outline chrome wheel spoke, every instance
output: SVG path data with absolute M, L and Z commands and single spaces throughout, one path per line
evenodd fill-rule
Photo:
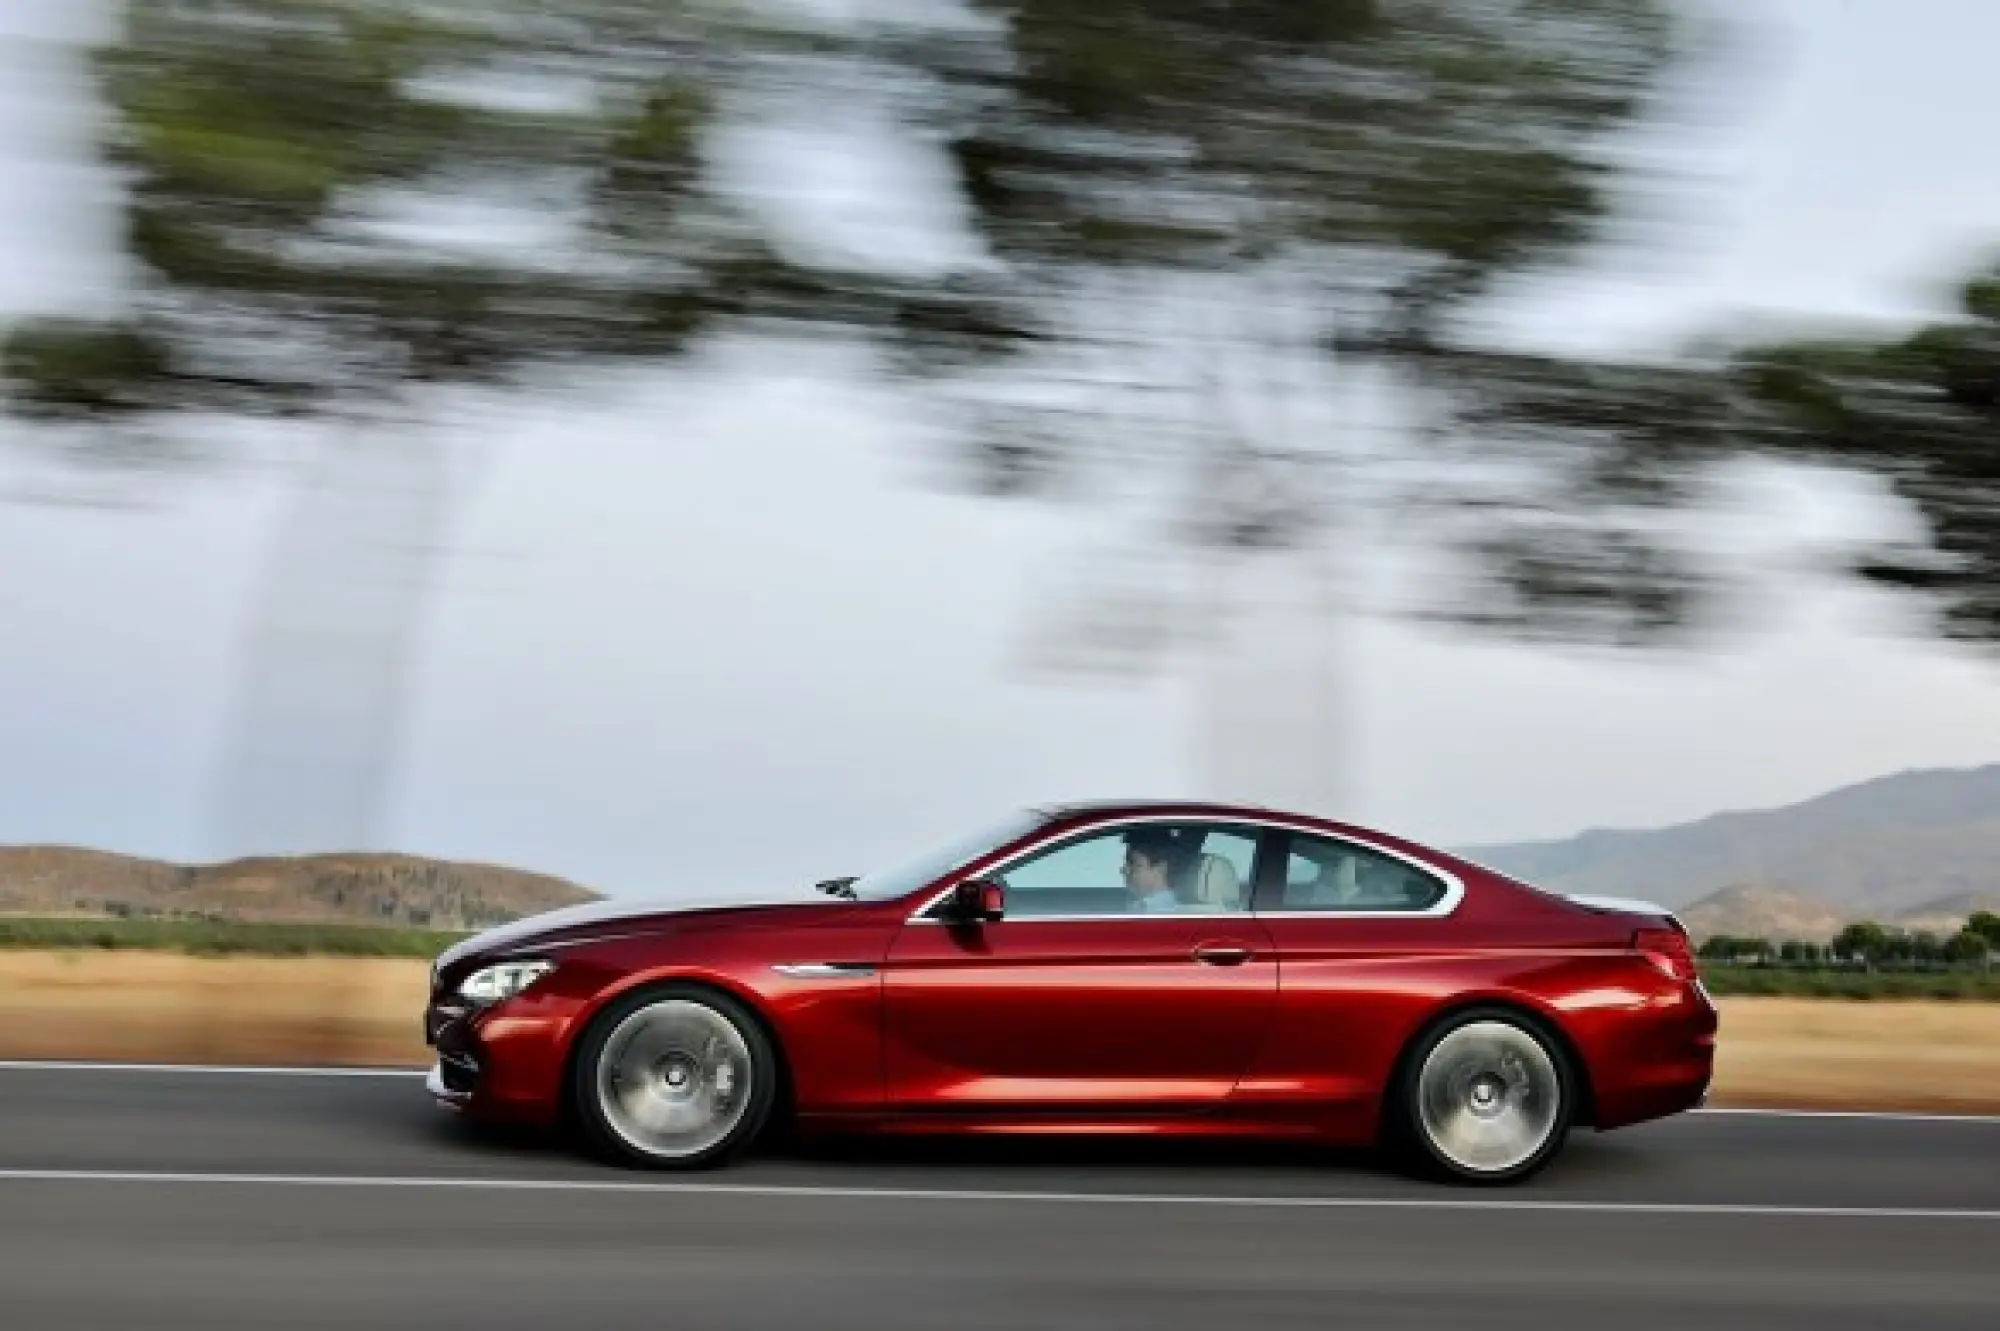
M 1439 1154 L 1463 1169 L 1480 1173 L 1502 1173 L 1529 1161 L 1548 1141 L 1560 1122 L 1563 1090 L 1553 1059 L 1543 1045 L 1525 1030 L 1502 1021 L 1479 1021 L 1456 1028 L 1439 1041 L 1426 1058 L 1418 1078 L 1417 1096 L 1420 1125 Z
M 597 1073 L 599 1102 L 610 1127 L 635 1149 L 660 1158 L 681 1158 L 705 1152 L 727 1138 L 741 1120 L 749 1102 L 753 1073 L 749 1048 L 740 1030 L 724 1015 L 698 1000 L 668 999 L 637 1010 L 618 1023 L 600 1052 Z

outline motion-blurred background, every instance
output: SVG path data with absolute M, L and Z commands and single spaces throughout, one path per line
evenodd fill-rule
M 573 0 L 4 0 L 0 30 L 0 846 L 0 901 L 25 1054 L 370 1060 L 407 1054 L 412 965 L 339 971 L 392 1037 L 330 1025 L 320 979 L 293 1024 L 218 1034 L 216 1014 L 283 982 L 229 978 L 199 954 L 399 952 L 574 896 L 800 891 L 1028 802 L 1105 795 L 1204 794 L 1319 810 L 1460 849 L 1557 886 L 1649 896 L 1688 911 L 1725 991 L 1990 998 L 2000 903 L 2000 668 L 2000 178 L 1987 168 L 2000 11 L 1978 0 L 1103 0 Z M 1865 1067 L 1840 1088 L 1742 1087 L 1746 1097 L 2000 1102 L 1989 1009 L 1958 1008 L 1931 1064 Z M 203 1000 L 114 1030 L 99 1008 L 123 982 L 159 994 L 163 966 Z M 1800 1040 L 1811 1010 L 1744 1006 L 1729 1028 Z M 1914 1018 L 1888 1018 L 1878 1043 L 1912 1057 Z

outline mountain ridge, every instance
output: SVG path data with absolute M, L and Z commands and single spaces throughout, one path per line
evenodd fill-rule
M 446 929 L 480 929 L 546 910 L 599 899 L 599 894 L 562 878 L 503 866 L 384 852 L 252 857 L 204 865 L 191 865 L 66 845 L 0 846 L 0 913 L 218 918 L 273 923 L 363 923 Z
M 1788 894 L 1855 918 L 1898 919 L 1920 911 L 1932 914 L 2000 892 L 2000 763 L 1972 767 L 1909 769 L 1844 786 L 1798 802 L 1759 809 L 1722 811 L 1691 821 L 1654 829 L 1596 828 L 1566 839 L 1470 846 L 1454 853 L 1553 890 L 1645 896 L 1683 910 L 1727 890 L 1752 888 Z

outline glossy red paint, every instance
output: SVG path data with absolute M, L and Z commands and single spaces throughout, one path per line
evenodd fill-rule
M 888 952 L 883 984 L 885 1111 L 1032 1118 L 1060 1112 L 1083 1118 L 1188 1114 L 1221 1107 L 1258 1054 L 1271 1028 L 1278 995 L 1278 963 L 1270 936 L 1254 918 L 1155 915 L 1109 920 L 1025 920 L 963 926 L 919 922 L 899 930 Z
M 1697 983 L 1674 977 L 1633 945 L 1639 930 L 1679 927 L 1669 917 L 1590 909 L 1409 842 L 1345 824 L 1258 809 L 1188 804 L 1104 805 L 1055 811 L 1039 826 L 889 900 L 853 901 L 808 893 L 777 905 L 554 913 L 470 939 L 441 958 L 427 1021 L 445 1073 L 440 1099 L 479 1116 L 554 1123 L 566 1100 L 570 1050 L 597 1011 L 635 987 L 672 981 L 710 985 L 743 999 L 764 1021 L 784 1061 L 786 1106 L 802 1128 L 900 1132 L 1083 1132 L 1306 1137 L 1349 1144 L 1374 1140 L 1403 1054 L 1430 1023 L 1461 1006 L 1498 1003 L 1538 1018 L 1564 1048 L 1583 1084 L 1582 1121 L 1605 1130 L 1696 1105 L 1710 1082 L 1717 1015 Z M 1264 837 L 1253 909 L 1240 913 L 945 922 L 920 917 L 934 898 L 1031 850 L 1087 829 L 1168 817 L 1250 827 Z M 1406 857 L 1461 890 L 1444 913 L 1364 916 L 1275 910 L 1269 857 L 1291 832 L 1351 841 Z M 461 1011 L 452 995 L 468 973 L 499 958 L 551 959 L 556 969 L 522 993 L 484 1010 Z

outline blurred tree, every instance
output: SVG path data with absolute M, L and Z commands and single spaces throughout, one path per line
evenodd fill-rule
M 1983 934 L 1967 928 L 1954 935 L 1944 946 L 1946 959 L 1956 964 L 1966 964 L 1984 962 L 1987 958 L 1992 945 Z
M 1789 965 L 1807 965 L 1819 960 L 1820 949 L 1817 945 L 1799 940 L 1785 940 L 1779 947 L 1778 958 Z
M 1972 914 L 1967 923 L 1967 931 L 1972 932 L 1986 939 L 1991 946 L 2000 948 L 2000 914 L 1986 911 L 1979 911 Z
M 1421 567 L 1396 608 L 1514 636 L 1628 644 L 1658 643 L 1686 625 L 1702 576 L 1661 509 L 1695 502 L 1702 463 L 1726 452 L 1726 400 L 1710 367 L 1611 366 L 1508 351 L 1480 321 L 1490 302 L 1525 278 L 1579 263 L 1611 217 L 1630 164 L 1614 144 L 1698 52 L 1689 11 L 1673 0 L 1240 0 L 970 1 L 984 28 L 871 33 L 868 52 L 926 75 L 918 105 L 946 140 L 986 262 L 952 287 L 981 317 L 909 322 L 906 366 L 944 381 L 966 414 L 971 483 L 989 494 L 1136 491 L 1145 507 L 1129 559 L 1097 555 L 1049 598 L 1048 655 L 1084 669 L 1141 670 L 1228 621 L 1232 578 L 1280 553 L 1316 590 L 1289 618 L 1336 617 L 1358 601 L 1347 554 L 1394 552 Z M 1329 736 L 1303 736 L 1296 702 L 1281 705 L 1285 742 L 1341 750 Z M 1267 745 L 1246 750 L 1245 775 L 1275 765 Z M 1244 687 L 1213 694 L 1271 705 Z
M 1767 962 L 1774 953 L 1773 945 L 1763 938 L 1716 935 L 1706 940 L 1697 951 L 1702 959 L 1729 962 L 1734 961 Z
M 944 338 L 919 325 L 913 351 L 950 369 L 983 350 L 1017 372 L 979 400 L 977 480 L 995 493 L 1026 492 L 1097 466 L 1151 474 L 1166 466 L 1174 530 L 1199 548 L 1254 552 L 1306 543 L 1329 516 L 1351 530 L 1370 506 L 1405 501 L 1391 531 L 1443 536 L 1482 577 L 1445 612 L 1490 627 L 1626 640 L 1670 630 L 1685 611 L 1686 565 L 1634 511 L 1682 497 L 1686 462 L 1710 453 L 1720 437 L 1714 380 L 1703 375 L 1496 354 L 1476 337 L 1480 304 L 1516 278 L 1576 262 L 1610 216 L 1621 171 L 1609 137 L 1636 124 L 1662 82 L 1690 57 L 1689 31 L 1671 0 L 1586 0 L 1508 5 L 1376 0 L 1127 0 L 1081 7 L 1054 0 L 975 0 L 993 38 L 934 39 L 893 48 L 955 92 L 946 123 L 974 228 L 994 261 L 983 283 L 997 317 Z M 1349 399 L 1317 423 L 1292 408 L 1328 383 L 1397 392 L 1430 448 L 1385 456 Z M 1476 462 L 1435 446 L 1486 445 Z
M 1883 474 L 1932 520 L 1938 559 L 1872 557 L 1864 574 L 1943 596 L 1950 632 L 2000 620 L 2000 540 L 1987 527 L 2000 278 L 1971 285 L 1964 319 L 1888 347 L 1805 343 L 1679 366 L 1610 364 L 1512 351 L 1481 321 L 1490 301 L 1524 278 L 1583 260 L 1629 174 L 1615 142 L 1695 54 L 1691 8 L 1673 0 L 1186 0 L 985 0 L 865 16 L 839 31 L 786 13 L 688 0 L 481 0 L 129 0 L 100 67 L 110 157 L 124 172 L 124 240 L 141 276 L 122 318 L 24 326 L 0 350 L 11 407 L 49 421 L 102 427 L 175 415 L 287 416 L 336 425 L 340 437 L 283 536 L 247 697 L 233 804 L 290 794 L 281 739 L 314 688 L 356 700 L 322 732 L 352 806 L 302 841 L 364 841 L 447 478 L 425 418 L 449 387 L 523 383 L 583 362 L 674 357 L 723 319 L 805 321 L 878 339 L 903 375 L 945 386 L 966 413 L 974 482 L 997 495 L 1133 477 L 1167 515 L 1161 561 L 1191 550 L 1223 573 L 1256 556 L 1360 541 L 1423 552 L 1420 612 L 1510 635 L 1651 644 L 1687 624 L 1707 577 L 1661 512 L 1699 504 L 1705 464 L 1746 447 Z M 731 108 L 817 86 L 825 98 L 879 102 L 947 155 L 980 259 L 941 275 L 852 271 L 785 252 L 710 169 L 717 126 Z M 1153 566 L 1079 616 L 1123 661 L 1154 659 L 1212 605 Z M 374 524 L 391 552 L 362 568 L 372 601 L 330 601 Z M 454 242 L 448 222 L 472 208 L 481 242 Z
M 1865 551 L 1852 570 L 1868 581 L 1932 598 L 1947 636 L 1994 641 L 2000 628 L 2000 266 L 1965 284 L 1960 318 L 1889 340 L 1808 340 L 1662 364 L 1523 354 L 1501 345 L 1481 317 L 1519 279 L 1580 261 L 1632 179 L 1612 140 L 1655 107 L 1659 90 L 1700 53 L 1694 10 L 1667 0 L 1570 0 L 1499 5 L 1448 0 L 1119 0 L 1108 7 L 1046 0 L 970 0 L 990 25 L 982 35 L 878 43 L 935 78 L 973 227 L 993 263 L 971 282 L 990 314 L 974 323 L 910 325 L 918 365 L 970 374 L 976 483 L 994 493 L 1019 495 L 1117 472 L 1169 510 L 1168 532 L 1218 565 L 1331 539 L 1420 553 L 1418 613 L 1527 639 L 1653 644 L 1697 622 L 1705 595 L 1740 571 L 1703 566 L 1670 516 L 1710 501 L 1711 463 L 1749 454 L 1852 469 L 1881 479 L 1924 518 L 1928 537 L 1911 547 Z M 1189 578 L 1178 608 L 1158 570 L 1137 569 L 1078 600 L 1063 628 L 1098 639 L 1084 660 L 1146 664 L 1215 608 L 1212 579 Z M 1405 427 L 1378 437 L 1384 398 Z M 1329 389 L 1337 400 L 1316 414 L 1300 405 Z
M 1707 502 L 1713 461 L 1750 454 L 1848 469 L 1879 479 L 1924 521 L 1920 540 L 1853 559 L 1859 577 L 1927 600 L 1945 637 L 2000 641 L 2000 265 L 1965 282 L 1958 316 L 1904 336 L 1794 341 L 1661 365 L 1522 354 L 1499 344 L 1481 316 L 1518 279 L 1578 261 L 1630 181 L 1612 141 L 1698 53 L 1693 9 L 1665 0 L 1570 0 L 1499 5 L 1449 0 L 1125 0 L 1081 7 L 1048 0 L 970 0 L 988 35 L 906 43 L 896 52 L 944 86 L 945 133 L 991 267 L 975 284 L 997 314 L 944 336 L 916 324 L 917 348 L 949 371 L 976 365 L 976 480 L 993 493 L 1024 493 L 1117 471 L 1170 510 L 1169 531 L 1218 565 L 1331 538 L 1422 553 L 1420 614 L 1527 638 L 1653 644 L 1693 623 L 1707 592 L 1739 571 L 1702 566 L 1671 515 Z M 1065 628 L 1101 634 L 1099 660 L 1147 662 L 1185 636 L 1158 573 L 1140 570 L 1080 600 Z M 1184 621 L 1214 609 L 1198 576 L 1178 609 Z M 1395 442 L 1374 437 L 1383 398 L 1397 403 Z M 1339 400 L 1316 416 L 1298 405 L 1331 386 Z
M 1703 941 L 1697 952 L 1698 956 L 1705 960 L 1729 960 L 1740 950 L 1740 940 L 1728 935 L 1714 935 Z
M 350 0 L 129 1 L 116 42 L 99 53 L 100 84 L 114 112 L 105 150 L 124 175 L 124 241 L 144 272 L 127 317 L 104 323 L 49 322 L 12 333 L 5 365 L 19 409 L 48 418 L 97 422 L 123 411 L 327 412 L 436 384 L 499 380 L 552 360 L 679 351 L 716 303 L 715 273 L 755 254 L 728 208 L 702 187 L 696 154 L 717 72 L 695 26 L 676 27 L 679 5 L 655 5 L 651 40 L 611 20 L 631 7 L 611 4 L 556 22 L 519 3 L 448 6 Z M 513 247 L 454 245 L 422 211 L 470 200 L 487 206 L 486 222 L 524 227 L 532 234 Z
M 1887 588 L 1915 594 L 1934 611 L 1938 631 L 1947 638 L 1990 644 L 2000 640 L 2000 264 L 1967 279 L 1958 294 L 1960 314 L 1910 333 L 1876 338 L 1808 339 L 1751 348 L 1738 356 L 1747 440 L 1777 455 L 1842 467 L 1877 477 L 1921 518 L 1925 533 L 1915 544 L 1866 552 L 1854 568 L 1859 575 Z
M 1837 955 L 1850 959 L 1860 960 L 1871 966 L 1885 957 L 1891 939 L 1882 926 L 1872 921 L 1861 921 L 1844 927 L 1832 940 L 1832 949 Z
M 1689 48 L 1673 0 L 1257 0 L 973 1 L 969 14 L 864 19 L 838 34 L 791 14 L 681 0 L 583 0 L 551 10 L 530 0 L 130 0 L 98 66 L 110 113 L 106 150 L 124 174 L 124 238 L 142 276 L 123 317 L 29 325 L 0 350 L 16 410 L 89 426 L 196 413 L 300 417 L 345 427 L 282 537 L 248 689 L 231 808 L 298 797 L 281 748 L 318 691 L 350 700 L 316 737 L 348 800 L 307 801 L 342 814 L 296 841 L 364 841 L 447 481 L 434 437 L 417 427 L 445 387 L 530 381 L 537 371 L 607 358 L 674 356 L 719 319 L 773 314 L 879 336 L 905 371 L 949 380 L 975 415 L 980 485 L 1013 494 L 1102 465 L 1159 478 L 1182 548 L 1229 556 L 1311 544 L 1333 509 L 1342 535 L 1392 506 L 1397 537 L 1425 531 L 1477 576 L 1444 612 L 1495 629 L 1644 641 L 1682 621 L 1690 570 L 1643 510 L 1684 498 L 1683 472 L 1714 445 L 1714 395 L 1699 375 L 1499 354 L 1475 337 L 1478 303 L 1521 275 L 1575 260 L 1608 215 L 1620 168 L 1608 137 L 1634 123 Z M 780 258 L 760 222 L 717 188 L 707 157 L 724 106 L 817 83 L 832 97 L 872 96 L 943 141 L 985 261 L 941 277 L 849 272 Z M 1340 385 L 1400 396 L 1417 420 L 1400 455 L 1378 449 L 1345 401 L 1318 427 L 1291 410 L 1334 369 Z M 445 221 L 471 207 L 484 241 L 454 244 Z
M 297 418 L 325 426 L 330 443 L 283 529 L 268 575 L 224 802 L 231 843 L 257 838 L 294 849 L 366 844 L 392 738 L 405 661 L 451 487 L 432 420 L 441 389 L 514 382 L 589 360 L 673 357 L 716 320 L 786 303 L 784 280 L 749 219 L 710 185 L 701 148 L 741 52 L 702 20 L 698 0 L 592 0 L 551 10 L 530 0 L 438 5 L 412 0 L 128 0 L 95 69 L 109 111 L 103 149 L 122 176 L 122 237 L 139 276 L 121 315 L 97 321 L 49 320 L 12 329 L 0 349 L 7 407 L 33 419 L 105 429 L 154 427 L 165 418 Z

